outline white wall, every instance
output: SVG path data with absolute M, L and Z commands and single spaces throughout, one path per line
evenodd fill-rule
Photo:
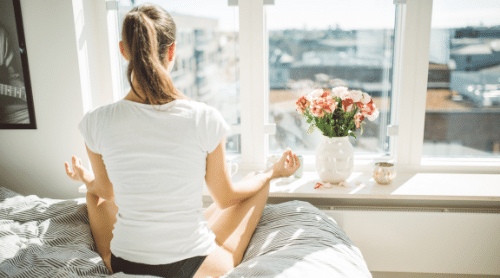
M 346 211 L 326 210 L 325 213 L 332 217 L 361 251 L 370 271 L 387 272 L 433 273 L 492 275 L 500 275 L 500 213 L 428 212 L 402 211 Z
M 37 126 L 37 130 L 0 130 L 0 185 L 26 195 L 36 194 L 42 197 L 61 198 L 81 197 L 76 188 L 81 184 L 72 182 L 66 175 L 64 169 L 64 161 L 70 161 L 72 154 L 82 157 L 88 166 L 88 162 L 83 140 L 76 126 L 90 107 L 112 102 L 112 97 L 108 55 L 109 51 L 106 30 L 105 4 L 103 0 L 47 0 L 41 1 L 21 0 L 21 5 L 33 92 L 34 106 Z

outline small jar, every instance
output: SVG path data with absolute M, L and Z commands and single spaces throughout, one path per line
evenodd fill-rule
M 373 174 L 372 176 L 377 183 L 387 185 L 385 184 L 390 184 L 394 179 L 396 176 L 396 170 L 394 164 L 385 162 L 377 162 L 379 163 L 375 163 L 373 170 Z
M 300 165 L 299 167 L 294 174 L 294 177 L 298 179 L 298 178 L 302 178 L 303 174 L 303 170 L 304 166 L 303 167 L 304 162 L 304 159 L 302 155 L 297 155 L 297 157 L 299 160 Z

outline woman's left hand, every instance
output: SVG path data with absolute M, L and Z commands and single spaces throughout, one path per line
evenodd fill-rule
M 94 180 L 94 177 L 92 173 L 82 166 L 81 160 L 78 157 L 74 156 L 72 158 L 72 165 L 73 173 L 71 170 L 68 162 L 65 162 L 66 174 L 74 181 L 80 182 L 84 182 L 86 185 Z

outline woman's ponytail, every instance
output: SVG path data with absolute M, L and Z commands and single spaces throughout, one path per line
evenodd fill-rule
M 137 92 L 132 83 L 132 77 L 136 80 L 145 96 L 144 102 L 154 105 L 160 105 L 176 99 L 186 99 L 187 97 L 182 94 L 175 88 L 167 70 L 168 56 L 168 49 L 175 41 L 176 26 L 169 14 L 158 6 L 148 4 L 144 4 L 135 8 L 125 16 L 122 36 L 128 50 L 129 56 L 129 63 L 127 71 L 127 78 L 134 93 L 139 97 L 141 97 Z

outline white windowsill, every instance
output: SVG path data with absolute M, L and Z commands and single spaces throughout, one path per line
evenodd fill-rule
M 334 186 L 330 188 L 321 187 L 314 190 L 315 183 L 320 182 L 316 172 L 308 171 L 299 179 L 276 179 L 271 182 L 270 197 L 292 198 L 297 199 L 302 198 L 339 199 L 403 200 L 438 201 L 477 201 L 500 202 L 500 174 L 466 174 L 444 173 L 414 173 L 406 172 L 398 174 L 390 185 L 381 185 L 375 182 L 370 173 L 366 172 L 354 172 L 347 181 L 350 187 Z M 233 178 L 233 183 L 241 180 L 248 172 L 240 171 Z M 203 197 L 211 199 L 207 187 L 203 188 Z M 86 193 L 86 187 L 83 185 L 79 187 L 79 193 Z
M 390 185 L 381 185 L 375 182 L 370 173 L 366 172 L 354 172 L 347 181 L 351 187 L 334 186 L 330 188 L 321 187 L 314 190 L 315 183 L 321 182 L 315 172 L 310 171 L 305 173 L 301 179 L 276 179 L 271 182 L 270 197 L 299 198 L 321 198 L 328 199 L 332 198 L 353 199 L 391 200 L 419 200 L 424 201 L 428 200 L 445 201 L 489 201 L 500 202 L 500 175 L 490 174 L 460 174 L 438 173 L 414 173 L 406 172 L 398 174 Z M 234 182 L 240 180 L 246 173 L 239 173 L 232 178 Z M 208 190 L 204 187 L 204 196 L 209 196 Z

